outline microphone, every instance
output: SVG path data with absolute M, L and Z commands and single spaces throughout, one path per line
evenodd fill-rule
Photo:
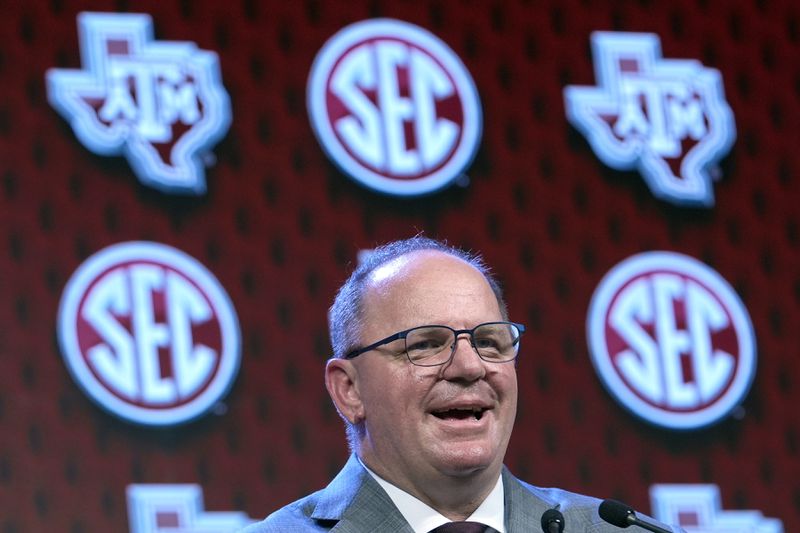
M 544 512 L 541 519 L 541 525 L 544 533 L 562 533 L 565 527 L 565 523 L 563 514 L 553 507 Z
M 638 526 L 654 533 L 671 533 L 670 531 L 659 526 L 639 519 L 633 509 L 624 503 L 611 499 L 606 499 L 599 505 L 599 515 L 604 521 L 621 528 L 626 528 L 632 525 Z

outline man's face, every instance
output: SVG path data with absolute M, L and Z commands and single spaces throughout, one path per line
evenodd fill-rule
M 413 487 L 442 475 L 460 477 L 480 472 L 494 476 L 499 474 L 516 413 L 517 381 L 514 363 L 492 363 L 481 360 L 465 335 L 460 337 L 452 360 L 445 365 L 434 367 L 413 366 L 406 357 L 402 340 L 362 355 L 352 361 L 357 372 L 356 386 L 363 406 L 363 420 L 366 432 L 360 448 L 361 459 L 375 471 L 402 487 Z M 503 319 L 495 296 L 482 274 L 466 262 L 441 252 L 421 251 L 402 256 L 372 273 L 364 299 L 361 343 L 366 345 L 399 331 L 421 325 L 445 325 L 455 329 L 468 329 L 484 323 Z

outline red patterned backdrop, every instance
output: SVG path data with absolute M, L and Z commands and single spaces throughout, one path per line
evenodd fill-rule
M 255 519 L 326 483 L 347 458 L 343 429 L 322 385 L 324 363 L 329 354 L 325 314 L 337 287 L 352 269 L 358 250 L 421 232 L 483 253 L 506 287 L 511 317 L 528 325 L 519 367 L 521 404 L 506 464 L 529 482 L 621 499 L 648 511 L 648 488 L 655 483 L 717 483 L 726 509 L 756 509 L 782 520 L 786 531 L 800 531 L 800 261 L 800 180 L 800 8 L 790 1 L 650 0 L 619 1 L 320 1 L 5 1 L 1 2 L 3 44 L 0 54 L 0 305 L 0 525 L 2 531 L 125 531 L 128 521 L 124 488 L 130 483 L 197 483 L 203 486 L 206 510 L 242 510 Z M 102 411 L 84 395 L 66 370 L 56 338 L 56 314 L 65 282 L 88 256 L 110 245 L 132 239 L 164 242 L 198 259 L 219 279 L 234 303 L 242 331 L 241 373 L 222 405 L 201 419 L 176 428 L 152 429 L 126 423 Z M 483 137 L 464 186 L 456 185 L 421 199 L 398 199 L 371 192 L 343 175 L 326 156 L 311 130 L 305 104 L 306 81 L 315 55 L 329 37 L 348 24 L 372 17 L 391 17 L 417 24 L 437 35 L 459 55 L 476 82 L 484 111 Z M 631 416 L 606 393 L 590 363 L 585 332 L 587 306 L 595 288 L 608 269 L 632 254 L 652 250 L 678 251 L 706 262 L 734 286 L 752 317 L 758 347 L 757 377 L 737 416 L 705 429 L 679 433 L 655 428 Z M 49 68 L 80 68 L 76 14 L 87 11 L 150 13 L 157 39 L 189 41 L 218 54 L 233 113 L 230 131 L 212 151 L 217 163 L 207 170 L 208 192 L 198 197 L 169 195 L 141 185 L 124 158 L 97 156 L 82 146 L 67 123 L 48 103 L 44 75 Z M 694 59 L 720 71 L 737 126 L 737 140 L 723 163 L 713 209 L 680 207 L 655 199 L 638 173 L 613 171 L 600 162 L 583 136 L 566 121 L 562 92 L 565 86 L 595 84 L 589 34 L 596 30 L 652 32 L 660 35 L 664 57 Z

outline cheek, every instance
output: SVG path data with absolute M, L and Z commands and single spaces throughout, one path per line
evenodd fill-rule
M 517 379 L 516 368 L 509 365 L 507 366 L 503 366 L 490 376 L 490 380 L 498 394 L 509 397 L 517 397 Z
M 409 365 L 399 364 L 381 368 L 379 372 L 373 372 L 368 376 L 369 382 L 368 388 L 369 400 L 373 408 L 395 417 L 406 417 L 419 410 L 424 394 L 426 380 L 409 369 Z
M 508 373 L 504 372 L 495 379 L 493 385 L 499 397 L 502 404 L 502 409 L 509 423 L 513 425 L 516 414 L 518 399 L 518 386 L 515 372 Z
M 424 371 L 421 367 L 413 367 L 409 364 L 404 367 L 399 368 L 385 381 L 378 388 L 379 399 L 387 404 L 386 410 L 392 410 L 398 417 L 402 417 L 399 423 L 407 423 L 411 425 L 418 423 L 424 416 L 425 402 L 431 389 L 436 382 L 436 376 Z
M 509 378 L 510 383 L 509 387 L 510 391 L 510 394 L 514 397 L 515 403 L 518 395 L 518 383 L 516 374 L 515 371 L 510 379 Z

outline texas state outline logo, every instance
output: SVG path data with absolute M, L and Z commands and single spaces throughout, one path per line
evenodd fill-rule
M 721 74 L 716 69 L 705 67 L 697 60 L 663 59 L 659 36 L 650 33 L 594 32 L 591 37 L 592 50 L 597 86 L 569 86 L 564 89 L 566 117 L 586 138 L 603 163 L 617 170 L 638 170 L 653 194 L 659 199 L 679 205 L 710 207 L 714 205 L 713 181 L 719 177 L 717 163 L 728 153 L 736 138 L 736 132 L 733 114 L 725 98 Z
M 200 195 L 206 192 L 204 166 L 207 153 L 227 132 L 231 121 L 230 101 L 221 81 L 218 56 L 213 52 L 201 50 L 193 42 L 159 41 L 154 40 L 152 18 L 146 14 L 118 14 L 83 12 L 77 16 L 82 69 L 50 69 L 46 75 L 48 98 L 51 104 L 69 123 L 81 143 L 92 152 L 101 155 L 124 155 L 142 183 L 168 193 Z

